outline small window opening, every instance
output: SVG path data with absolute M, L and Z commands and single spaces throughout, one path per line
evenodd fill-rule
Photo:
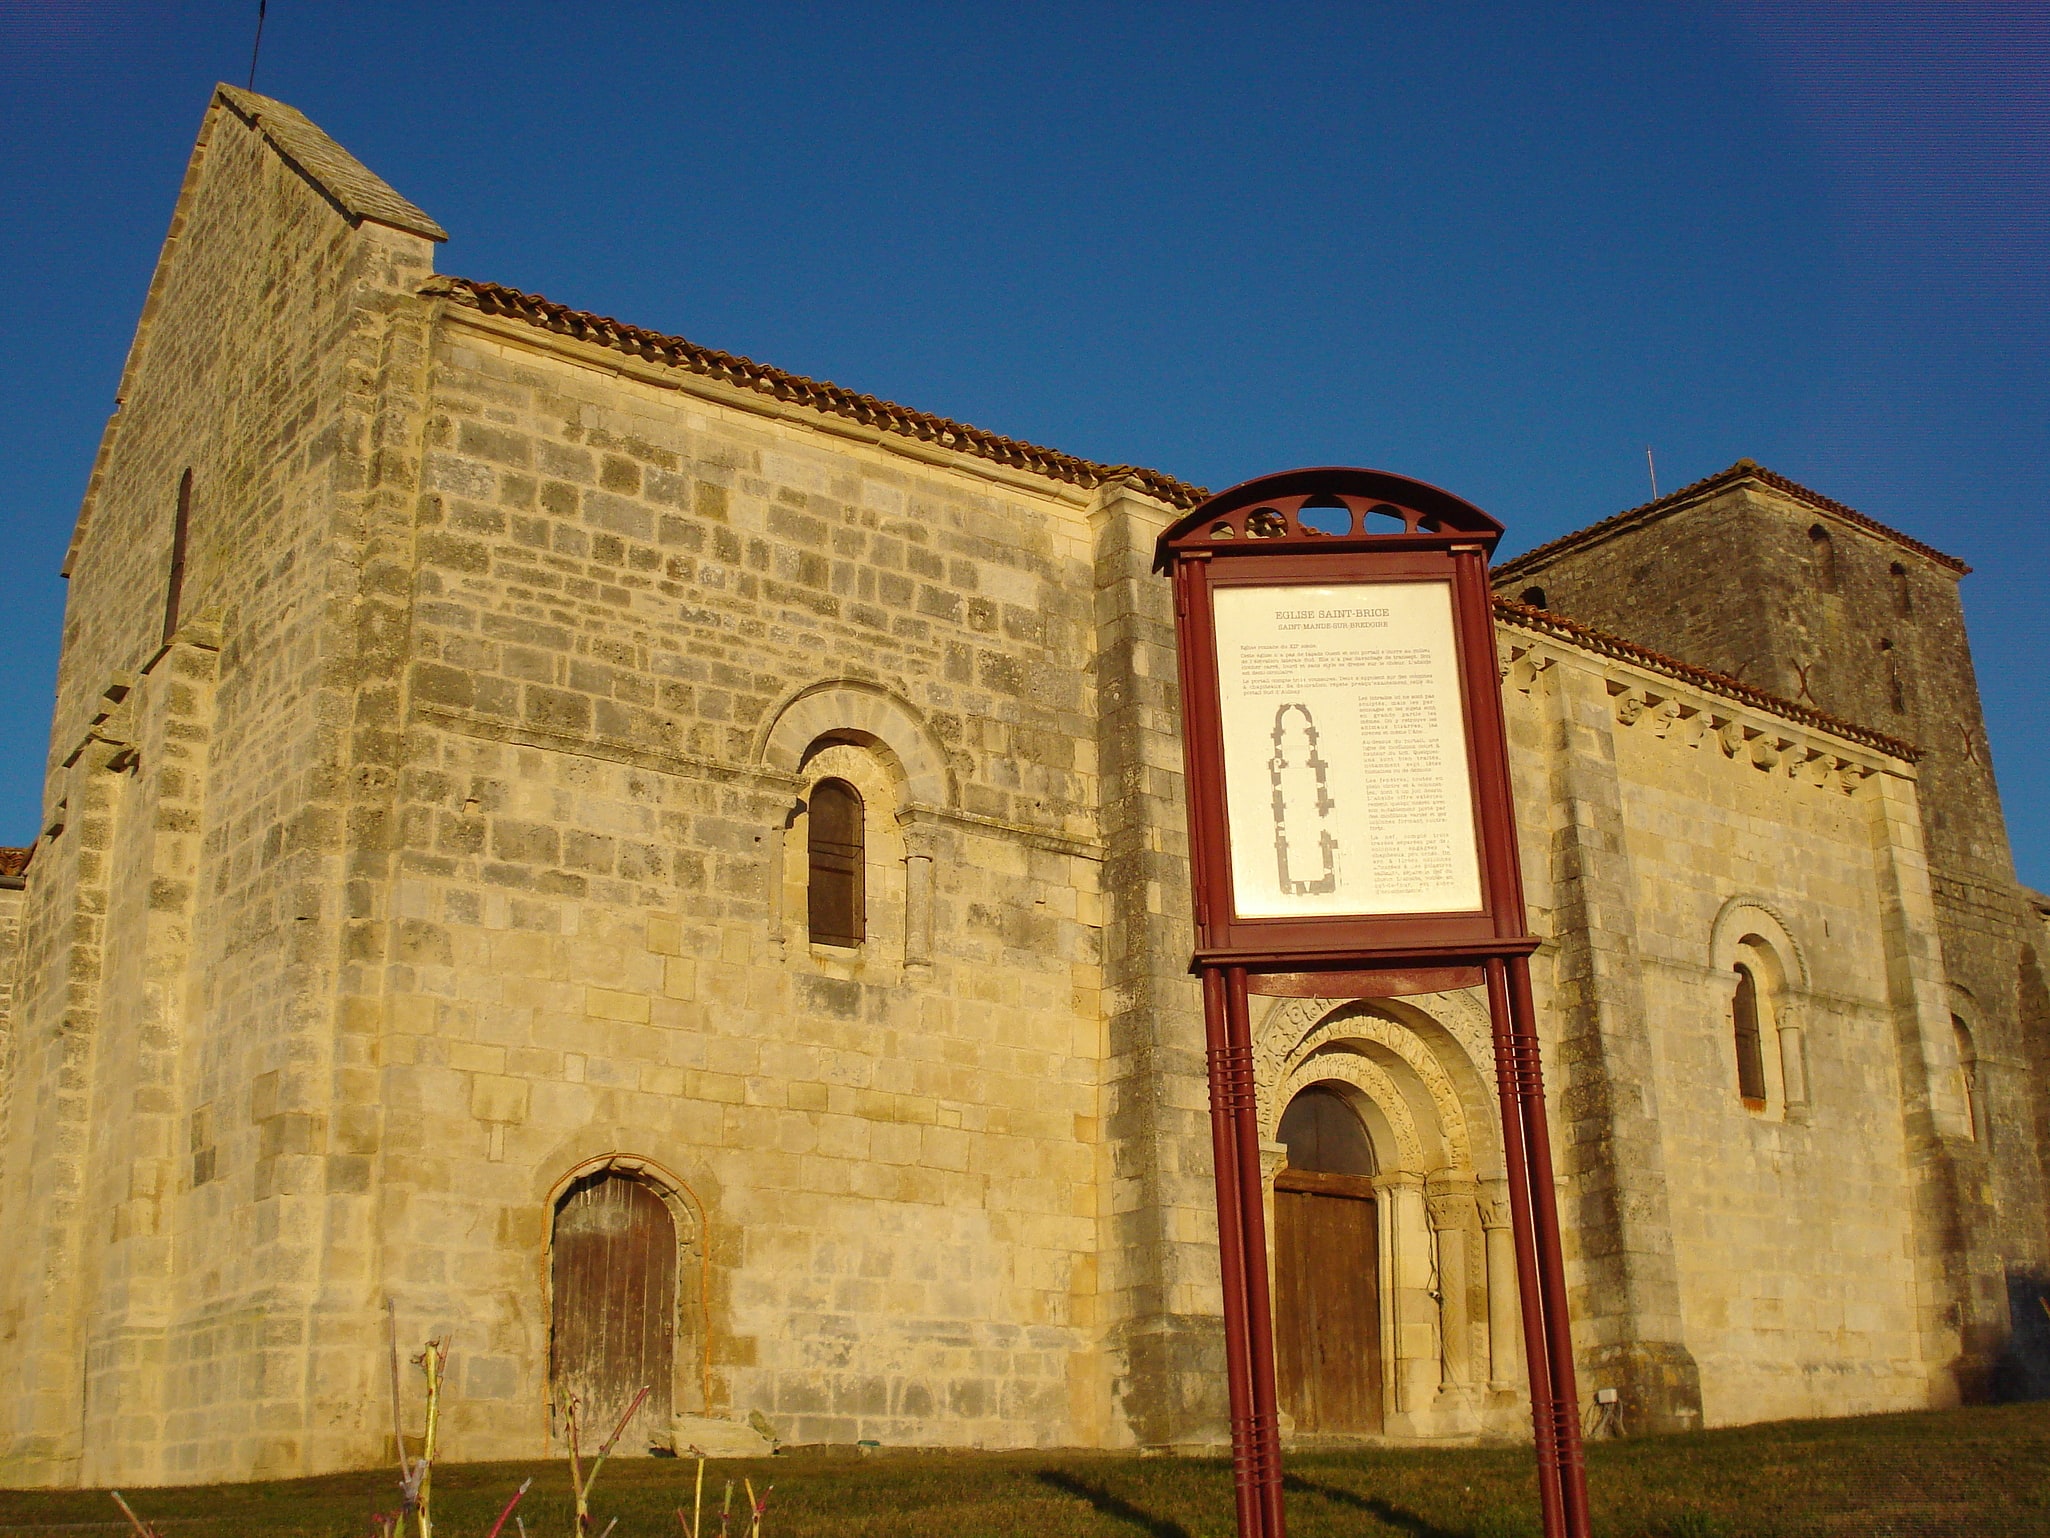
M 1815 569 L 1817 584 L 1823 592 L 1833 593 L 1838 590 L 1838 576 L 1833 542 L 1827 530 L 1818 524 L 1811 527 L 1808 537 L 1811 543 L 1811 556 Z
M 1286 1108 L 1277 1131 L 1277 1139 L 1287 1147 L 1287 1167 L 1293 1170 L 1369 1177 L 1377 1173 L 1373 1150 L 1362 1121 L 1341 1092 L 1325 1085 L 1311 1085 L 1296 1095 Z
M 865 931 L 864 807 L 858 791 L 844 780 L 826 779 L 814 786 L 809 799 L 808 846 L 809 863 L 808 916 L 810 939 L 817 943 L 850 947 L 861 945 Z
M 1962 1084 L 1967 1127 L 1972 1139 L 1983 1141 L 1982 1129 L 1984 1125 L 1983 1101 L 1978 1062 L 1973 1036 L 1967 1023 L 1954 1013 L 1952 1019 Z
M 1748 1103 L 1762 1106 L 1767 1094 L 1760 1034 L 1757 986 L 1751 968 L 1740 963 L 1734 967 L 1738 980 L 1732 1006 L 1732 1015 L 1737 1061 L 1739 1095 Z
M 1894 642 L 1889 638 L 1884 638 L 1877 644 L 1884 660 L 1891 709 L 1897 713 L 1905 713 L 1907 708 L 1905 690 L 1896 658 Z
M 1548 609 L 1547 593 L 1542 586 L 1531 586 L 1522 591 L 1520 601 L 1530 607 L 1538 609 Z
M 1890 570 L 1897 616 L 1908 616 L 1913 614 L 1913 602 L 1907 571 L 1903 564 L 1896 562 L 1891 565 Z
M 188 467 L 183 472 L 179 481 L 166 592 L 162 640 L 166 645 L 171 641 L 178 627 L 185 567 L 193 481 L 193 471 Z

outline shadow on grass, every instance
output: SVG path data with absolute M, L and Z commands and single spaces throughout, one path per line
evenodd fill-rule
M 1064 1471 L 1046 1470 L 1036 1475 L 1040 1482 L 1085 1502 L 1103 1515 L 1131 1525 L 1157 1538 L 1193 1538 L 1187 1528 L 1169 1518 L 1148 1512 L 1103 1487 Z
M 1415 1538 L 1467 1538 L 1463 1531 L 1440 1527 L 1416 1513 L 1376 1497 L 1364 1496 L 1341 1487 L 1323 1484 L 1294 1474 L 1284 1474 L 1284 1490 L 1318 1496 L 1334 1504 L 1371 1514 L 1383 1523 Z

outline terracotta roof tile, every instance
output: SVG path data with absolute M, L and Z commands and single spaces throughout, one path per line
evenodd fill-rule
M 1728 468 L 1646 504 L 1626 510 L 1537 547 L 1495 568 L 1496 580 L 1516 580 L 1563 553 L 1641 523 L 1650 522 L 1720 489 L 1748 480 L 1771 487 L 1812 508 L 1913 551 L 1962 576 L 1970 572 L 1968 564 L 1745 458 Z
M 542 329 L 711 378 L 771 397 L 1086 488 L 1130 480 L 1146 493 L 1178 508 L 1194 507 L 1208 492 L 1158 471 L 1127 465 L 1105 465 L 994 433 L 760 363 L 495 284 L 439 275 L 422 290 L 490 314 L 512 317 Z
M 1493 605 L 1498 618 L 1527 629 L 1546 633 L 1581 648 L 1629 662 L 1751 707 L 1867 746 L 1912 763 L 1923 755 L 1920 749 L 1899 739 L 1756 688 L 1731 677 L 1681 661 L 1651 649 L 1564 618 L 1550 612 L 1497 596 Z
M 24 847 L 0 847 L 0 881 L 20 881 L 25 875 L 34 851 L 34 846 Z

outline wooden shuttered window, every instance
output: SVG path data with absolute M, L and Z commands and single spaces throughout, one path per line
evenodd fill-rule
M 1763 1102 L 1767 1095 L 1760 1032 L 1757 987 L 1752 970 L 1739 963 L 1735 968 L 1738 978 L 1732 1009 L 1740 1095 L 1748 1101 Z
M 865 934 L 864 808 L 856 788 L 841 779 L 826 779 L 814 786 L 809 799 L 808 842 L 808 924 L 812 942 L 851 947 L 861 944 Z

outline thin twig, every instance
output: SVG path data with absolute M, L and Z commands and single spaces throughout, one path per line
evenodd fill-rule
M 487 1538 L 498 1538 L 508 1519 L 533 1482 L 531 1475 L 518 1489 L 507 1503 L 487 1535 Z
M 697 1465 L 693 1514 L 689 1529 L 690 1538 L 700 1538 L 700 1528 L 703 1499 L 703 1489 L 706 1457 L 703 1451 L 693 1446 L 692 1451 L 697 1455 Z
M 111 1496 L 140 1538 L 159 1538 L 155 1528 L 138 1517 L 119 1491 L 110 1491 Z
M 623 1413 L 611 1434 L 602 1445 L 587 1475 L 581 1479 L 577 1496 L 578 1534 L 588 1532 L 591 1520 L 588 1511 L 588 1496 L 603 1465 L 626 1428 L 651 1391 L 651 1385 L 644 1385 Z M 573 1473 L 576 1442 L 572 1439 Z
M 388 1295 L 387 1300 L 391 1393 L 394 1434 L 402 1483 L 411 1486 L 411 1472 L 403 1440 L 401 1400 L 401 1373 L 394 1300 Z

